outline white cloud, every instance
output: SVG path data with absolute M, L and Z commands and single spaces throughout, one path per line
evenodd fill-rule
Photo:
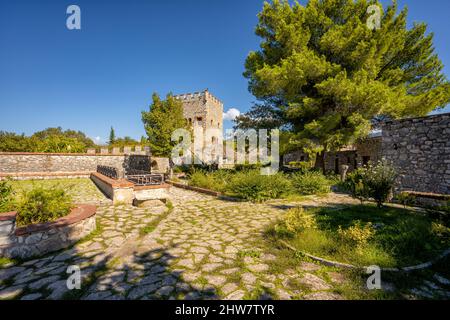
M 98 143 L 102 142 L 103 140 L 104 139 L 99 136 L 95 136 L 97 137 L 94 137 L 95 142 Z
M 234 108 L 230 108 L 228 111 L 223 113 L 223 120 L 229 120 L 233 121 L 234 119 L 240 115 L 240 111 L 238 109 Z

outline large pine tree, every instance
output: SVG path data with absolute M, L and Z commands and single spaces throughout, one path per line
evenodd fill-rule
M 246 60 L 244 76 L 249 79 L 249 90 L 269 108 L 273 109 L 296 134 L 296 140 L 305 142 L 319 151 L 318 163 L 322 163 L 324 151 L 335 150 L 367 135 L 372 120 L 380 116 L 395 118 L 424 115 L 449 103 L 450 99 L 450 86 L 442 71 L 443 65 L 433 50 L 433 33 L 427 34 L 426 23 L 417 23 L 408 30 L 406 22 L 407 8 L 397 14 L 397 3 L 393 3 L 384 10 L 378 1 L 352 0 L 310 0 L 306 6 L 296 3 L 292 6 L 285 0 L 276 0 L 271 3 L 265 3 L 255 32 L 262 40 L 259 51 L 251 52 Z M 372 15 L 368 7 L 374 4 L 381 9 L 380 29 L 368 28 L 367 21 Z M 246 121 L 252 120 L 250 115 L 239 120 Z

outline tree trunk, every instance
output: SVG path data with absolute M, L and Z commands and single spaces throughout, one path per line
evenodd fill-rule
M 316 159 L 314 167 L 317 169 L 321 169 L 324 175 L 326 173 L 325 162 L 325 151 L 323 151 L 321 152 L 316 154 Z

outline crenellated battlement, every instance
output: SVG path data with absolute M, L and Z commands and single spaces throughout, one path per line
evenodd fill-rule
M 174 98 L 184 101 L 195 100 L 206 99 L 215 103 L 223 106 L 223 102 L 222 102 L 216 97 L 208 91 L 208 89 L 203 90 L 205 91 L 199 92 L 189 93 L 174 95 Z

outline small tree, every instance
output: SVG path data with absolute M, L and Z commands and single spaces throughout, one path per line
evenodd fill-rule
M 183 115 L 183 109 L 181 101 L 177 100 L 170 94 L 167 95 L 166 100 L 161 100 L 158 94 L 154 93 L 152 97 L 152 103 L 149 108 L 149 111 L 142 111 L 142 119 L 148 137 L 148 141 L 153 155 L 165 157 L 170 157 L 172 149 L 177 144 L 171 141 L 171 134 L 177 129 L 187 129 L 187 125 Z
M 113 145 L 115 142 L 116 138 L 114 128 L 111 126 L 109 138 L 109 145 Z

